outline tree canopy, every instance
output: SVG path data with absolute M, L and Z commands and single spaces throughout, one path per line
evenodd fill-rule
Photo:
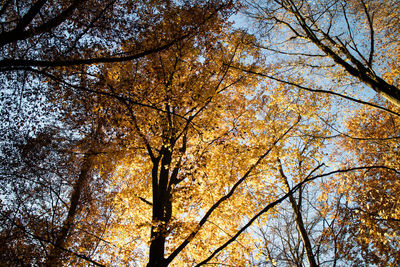
M 399 263 L 400 221 L 398 147 L 400 113 L 398 24 L 399 4 L 395 1 L 360 0 L 348 1 L 243 1 L 207 0 L 201 1 L 47 0 L 25 1 L 5 0 L 0 4 L 0 73 L 1 81 L 0 210 L 0 263 L 9 266 L 197 266 L 207 265 L 230 266 L 395 266 Z

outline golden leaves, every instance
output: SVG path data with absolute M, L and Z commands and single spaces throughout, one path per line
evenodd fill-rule
M 398 199 L 400 192 L 400 184 L 398 180 L 398 174 L 394 170 L 399 170 L 398 140 L 399 130 L 397 126 L 399 122 L 398 118 L 382 111 L 370 110 L 366 108 L 357 112 L 347 123 L 348 131 L 347 136 L 342 137 L 340 142 L 342 147 L 349 153 L 347 165 L 377 166 L 367 171 L 360 171 L 348 173 L 331 182 L 326 190 L 346 198 L 346 204 L 331 208 L 339 212 L 340 220 L 344 227 L 344 231 L 350 238 L 345 242 L 349 244 L 342 244 L 343 253 L 350 255 L 350 251 L 363 250 L 372 256 L 367 259 L 374 263 L 388 262 L 395 262 L 399 260 L 395 252 L 399 249 L 398 239 L 400 235 L 400 229 L 396 222 L 400 217 L 399 211 L 400 203 Z M 396 110 L 393 106 L 389 108 Z

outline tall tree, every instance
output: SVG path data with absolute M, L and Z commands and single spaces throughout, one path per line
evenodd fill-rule
M 98 128 L 106 127 L 105 133 L 101 134 L 108 141 L 124 137 L 126 142 L 123 145 L 135 143 L 135 138 L 133 138 L 133 134 L 141 133 L 140 129 L 146 125 L 144 121 L 140 121 L 139 129 L 136 122 L 125 125 L 122 123 L 126 122 L 127 111 L 129 119 L 135 121 L 136 116 L 130 112 L 137 112 L 135 105 L 141 107 L 146 106 L 146 99 L 140 99 L 150 92 L 142 91 L 141 88 L 144 84 L 153 81 L 146 75 L 151 75 L 155 68 L 159 70 L 157 58 L 161 57 L 167 62 L 166 57 L 171 55 L 171 50 L 168 54 L 164 55 L 157 53 L 155 58 L 146 59 L 145 68 L 140 70 L 151 71 L 140 76 L 140 80 L 134 80 L 134 84 L 130 89 L 138 90 L 137 94 L 128 90 L 122 92 L 128 95 L 124 96 L 119 95 L 119 91 L 115 92 L 112 83 L 105 83 L 108 77 L 112 80 L 116 80 L 116 77 L 111 77 L 107 74 L 93 78 L 101 68 L 95 67 L 91 69 L 87 67 L 71 69 L 55 69 L 56 72 L 46 70 L 39 68 L 24 68 L 32 65 L 30 60 L 11 60 L 6 59 L 3 63 L 12 61 L 14 65 L 6 66 L 4 70 L 15 70 L 15 63 L 17 61 L 16 72 L 10 76 L 15 75 L 20 78 L 22 83 L 26 84 L 27 75 L 23 72 L 18 72 L 21 66 L 24 71 L 41 75 L 50 83 L 42 88 L 46 91 L 42 92 L 42 98 L 38 96 L 38 88 L 37 79 L 32 79 L 31 83 L 23 87 L 23 91 L 21 95 L 36 96 L 36 100 L 37 106 L 41 107 L 45 111 L 42 118 L 54 122 L 58 119 L 62 119 L 61 127 L 67 126 L 69 129 L 69 135 L 74 135 L 74 129 L 79 129 L 84 132 L 77 133 L 79 137 L 88 133 L 86 124 L 88 124 L 94 114 L 107 120 L 108 125 L 114 125 L 111 129 L 103 125 Z M 50 211 L 45 204 L 52 201 L 53 191 L 48 194 L 44 192 L 41 196 L 34 194 L 26 204 L 27 206 L 41 198 L 44 202 L 40 212 L 45 215 L 47 213 L 59 216 L 56 221 L 49 222 L 46 218 L 42 222 L 48 225 L 47 229 L 50 234 L 36 232 L 32 229 L 26 228 L 26 225 L 35 225 L 35 219 L 29 220 L 30 217 L 35 215 L 38 211 L 26 209 L 24 212 L 19 212 L 19 208 L 14 206 L 7 207 L 4 213 L 4 225 L 10 225 L 11 229 L 24 229 L 22 235 L 16 237 L 12 242 L 26 242 L 26 236 L 30 234 L 29 242 L 33 242 L 32 247 L 41 247 L 36 244 L 41 243 L 43 253 L 31 253 L 23 262 L 40 263 L 46 261 L 48 265 L 56 265 L 62 262 L 74 262 L 74 259 L 67 260 L 63 255 L 65 251 L 69 252 L 70 256 L 80 259 L 92 261 L 89 257 L 83 255 L 92 254 L 92 244 L 87 247 L 80 241 L 86 242 L 88 235 L 82 233 L 82 231 L 76 229 L 89 226 L 89 221 L 93 222 L 96 221 L 91 213 L 99 203 L 93 204 L 85 201 L 85 193 L 89 188 L 92 190 L 96 188 L 94 198 L 99 197 L 98 192 L 106 188 L 98 188 L 94 187 L 96 180 L 106 179 L 113 172 L 103 170 L 106 173 L 101 173 L 104 168 L 99 160 L 99 154 L 105 154 L 104 148 L 98 138 L 92 136 L 80 141 L 88 146 L 82 148 L 82 155 L 80 169 L 73 171 L 70 166 L 63 166 L 60 162 L 64 160 L 68 161 L 68 156 L 74 148 L 73 144 L 67 149 L 62 150 L 66 153 L 65 159 L 62 159 L 62 151 L 59 155 L 60 159 L 58 168 L 54 167 L 53 169 L 59 172 L 74 172 L 68 177 L 71 187 L 67 186 L 59 189 L 60 193 L 54 196 L 61 200 L 53 205 Z M 230 5 L 222 2 L 206 2 L 186 3 L 179 5 L 168 3 L 162 5 L 156 4 L 152 6 L 143 5 L 135 11 L 141 13 L 137 16 L 153 20 L 150 33 L 145 34 L 141 31 L 136 37 L 141 40 L 131 39 L 121 48 L 129 54 L 132 48 L 136 50 L 139 40 L 142 45 L 148 42 L 152 42 L 152 45 L 157 45 L 166 38 L 172 38 L 174 42 L 160 49 L 155 49 L 148 53 L 142 53 L 139 57 L 143 57 L 149 54 L 165 50 L 174 43 L 178 48 L 183 44 L 186 46 L 184 50 L 188 48 L 187 45 L 196 44 L 195 50 L 185 52 L 183 56 L 175 57 L 176 63 L 181 64 L 180 60 L 185 58 L 194 59 L 200 57 L 199 53 L 189 54 L 192 52 L 209 49 L 205 43 L 211 41 L 215 46 L 217 38 L 211 39 L 213 34 L 210 34 L 210 25 L 215 25 L 214 33 L 219 34 L 221 25 L 219 21 L 224 21 L 228 12 Z M 3 194 L 7 194 L 12 198 L 19 195 L 26 198 L 29 195 L 24 186 L 16 186 L 13 193 L 8 192 L 8 184 L 12 184 L 13 176 L 14 180 L 18 174 L 25 175 L 22 171 L 14 170 L 16 172 L 4 172 L 5 177 L 10 177 L 10 179 L 5 179 L 4 190 Z M 5 109 L 6 114 L 2 117 L 7 118 L 7 111 L 10 116 L 8 120 L 8 125 L 18 129 L 24 126 L 26 121 L 30 117 L 36 117 L 38 113 L 33 114 L 29 111 L 28 118 L 20 112 L 15 112 Z M 64 60 L 59 64 L 52 60 L 47 60 L 45 64 L 34 62 L 33 66 L 41 66 L 45 67 L 54 66 L 64 66 L 86 64 L 98 62 L 108 62 L 109 57 L 102 57 L 100 61 L 73 61 L 72 63 Z M 177 142 L 168 140 L 173 137 L 168 137 L 170 129 L 166 128 L 162 132 L 162 143 L 167 142 L 162 148 L 158 158 L 164 160 L 164 154 L 168 153 L 168 142 Z M 29 137 L 25 144 L 29 153 L 29 147 L 37 140 L 38 149 L 44 153 L 48 151 L 44 143 L 50 140 L 42 142 L 40 137 Z M 165 115 L 170 112 L 163 104 L 169 105 L 167 100 L 161 99 L 161 108 L 157 107 L 158 103 L 149 103 L 150 110 L 157 110 Z M 4 106 L 15 107 L 13 98 L 19 97 L 9 91 L 5 90 Z M 190 98 L 184 101 L 193 101 L 193 99 L 201 98 L 205 101 L 210 102 L 210 95 L 203 96 L 201 91 L 197 92 L 189 90 Z M 163 213 L 167 207 L 169 202 L 169 196 L 160 196 L 158 209 Z M 46 7 L 45 1 L 39 1 L 26 12 L 40 14 L 40 7 Z M 34 136 L 41 132 L 40 126 L 31 124 L 27 130 L 29 135 Z M 185 114 L 189 120 L 185 126 L 186 130 L 178 127 L 180 132 L 178 138 L 182 138 L 183 132 L 187 130 L 189 124 L 193 119 L 195 114 Z M 156 118 L 156 120 L 152 122 L 157 130 L 164 128 L 162 120 L 167 117 Z M 44 174 L 43 183 L 47 183 L 51 184 L 54 177 L 50 170 L 50 174 Z M 115 59 L 114 57 L 110 62 L 116 61 L 119 62 L 138 58 L 134 56 Z M 20 103 L 27 104 L 26 109 L 30 110 L 32 107 L 32 102 L 28 104 L 24 98 L 20 96 Z M 15 30 L 10 30 L 15 35 L 22 34 L 24 29 L 17 26 Z M 9 152 L 14 155 L 22 160 L 25 156 L 14 150 Z M 175 98 L 180 96 L 166 91 L 164 87 L 165 97 L 171 97 Z M 47 57 L 52 55 L 47 51 L 39 51 L 38 57 L 42 56 Z M 167 77 L 159 78 L 158 82 L 164 82 L 169 91 L 168 81 L 166 81 Z M 37 162 L 38 165 L 46 164 L 47 156 L 36 158 L 44 160 L 44 162 Z M 27 33 L 26 38 L 16 37 L 14 41 L 22 40 L 23 41 L 32 36 Z M 76 105 L 82 107 L 88 113 L 76 111 Z M 19 114 L 21 118 L 16 123 L 11 117 Z M 151 256 L 154 260 L 160 258 L 160 251 Z M 92 235 L 96 236 L 96 233 L 106 228 L 93 229 Z M 117 16 L 117 14 L 112 12 L 112 17 L 118 18 L 129 17 L 129 15 L 123 16 Z M 161 169 L 160 176 L 165 180 L 165 169 Z M 206 40 L 203 34 L 198 34 L 205 30 L 209 33 Z M 196 106 L 191 112 L 199 112 L 203 109 Z M 76 83 L 70 74 L 72 74 L 79 78 L 79 83 Z M 90 205 L 91 211 L 85 215 L 88 216 L 83 220 L 85 212 Z M 196 34 L 187 35 L 185 31 L 192 31 L 194 28 Z M 196 73 L 191 72 L 190 82 L 195 81 L 194 76 Z M 114 53 L 114 47 L 112 50 L 103 48 L 106 53 Z M 213 70 L 207 69 L 207 75 L 213 76 Z M 157 93 L 151 101 L 159 102 Z M 151 16 L 145 12 L 147 10 L 155 13 L 155 16 Z M 23 50 L 13 50 L 14 56 Z M 215 91 L 219 90 L 217 81 L 215 81 Z M 43 103 L 43 99 L 51 101 L 48 105 Z M 16 253 L 14 260 L 20 257 L 21 253 Z M 177 43 L 183 40 L 188 40 L 191 42 L 185 43 Z M 91 103 L 87 103 L 88 99 L 94 100 L 94 105 Z M 5 170 L 10 163 L 7 161 L 4 165 Z M 117 65 L 112 68 L 119 69 L 122 65 Z M 171 66 L 167 66 L 164 70 L 169 71 Z M 29 46 L 20 45 L 21 47 L 29 49 Z M 155 195 L 154 205 L 158 204 Z M 104 86 L 106 86 L 105 90 L 101 91 L 96 89 L 100 88 L 104 90 Z M 199 89 L 203 88 L 200 80 Z M 66 179 L 62 174 L 59 179 Z M 197 68 L 201 73 L 203 70 L 197 66 Z M 132 102 L 132 100 L 137 100 L 138 96 L 139 102 Z M 180 38 L 181 34 L 185 34 L 184 38 Z M 87 75 L 91 70 L 93 75 Z M 6 233 L 6 228 L 3 228 L 3 233 Z M 23 77 L 19 76 L 20 73 L 24 73 Z M 34 174 L 30 179 L 35 180 Z M 99 129 L 95 131 L 104 131 L 104 129 Z M 114 25 L 113 29 L 120 28 Z M 220 69 L 216 69 L 215 72 L 220 72 Z M 104 32 L 99 36 L 104 37 Z M 27 49 L 24 54 L 29 54 Z M 174 51 L 180 53 L 180 49 Z M 124 72 L 127 76 L 130 72 Z M 67 189 L 67 193 L 61 192 Z M 65 207 L 67 212 L 63 214 Z M 12 262 L 13 258 L 11 257 L 9 262 Z M 128 76 L 123 78 L 129 80 Z M 178 121 L 177 125 L 183 123 Z M 91 37 L 90 39 L 94 40 L 95 37 Z M 210 57 L 206 60 L 213 60 Z M 136 18 L 132 14 L 131 18 Z M 7 47 L 4 51 L 9 51 Z M 119 85 L 117 90 L 121 90 Z M 56 113 L 61 111 L 61 115 Z M 127 129 L 127 125 L 132 127 Z M 10 139 L 14 138 L 10 134 Z M 107 157 L 112 157 L 109 153 Z M 75 238 L 71 238 L 75 233 Z M 55 10 L 49 9 L 49 12 Z M 193 23 L 197 25 L 192 27 Z M 86 74 L 86 76 L 82 76 L 81 74 Z M 210 91 L 211 95 L 215 93 Z M 33 154 L 34 149 L 31 146 Z M 131 153 L 125 150 L 125 153 Z M 204 40 L 199 41 L 202 37 Z M 17 80 L 16 86 L 19 85 Z M 10 249 L 11 252 L 16 250 Z M 75 2 L 75 6 L 79 5 Z M 28 16 L 24 19 L 28 20 Z M 143 34 L 141 38 L 139 34 Z M 175 58 L 173 54 L 171 58 Z M 165 67 L 161 66 L 161 70 Z M 209 65 L 205 64 L 206 68 Z M 111 69 L 111 66 L 106 67 Z M 173 73 L 176 70 L 172 69 Z M 154 153 L 159 153 L 155 150 Z M 113 41 L 117 40 L 107 39 Z M 157 90 L 159 88 L 152 88 Z M 36 156 L 29 156 L 34 158 Z M 15 108 L 19 109 L 20 106 Z M 67 37 L 73 37 L 72 35 Z
M 341 148 L 346 150 L 346 164 L 360 164 L 380 166 L 385 167 L 377 169 L 352 173 L 333 179 L 327 189 L 331 190 L 331 195 L 341 196 L 342 201 L 338 200 L 332 210 L 339 212 L 339 220 L 344 229 L 343 236 L 339 241 L 340 253 L 346 257 L 355 264 L 372 264 L 394 266 L 399 262 L 399 239 L 400 221 L 398 193 L 400 189 L 399 184 L 398 145 L 399 131 L 399 118 L 381 112 L 364 109 L 355 113 L 347 123 L 349 132 L 340 140 Z
M 95 187 L 96 181 L 91 175 L 95 172 L 94 155 L 89 152 L 81 152 L 86 155 L 79 154 L 79 140 L 68 140 L 68 136 L 54 130 L 40 133 L 34 138 L 30 137 L 20 140 L 14 140 L 14 144 L 2 149 L 1 172 L 1 189 L 2 199 L 1 220 L 2 224 L 1 231 L 2 242 L 6 243 L 1 252 L 2 263 L 14 265 L 20 262 L 27 264 L 46 264 L 50 266 L 58 265 L 73 252 L 67 244 L 72 241 L 71 236 L 76 235 L 75 223 L 83 208 L 92 205 L 90 199 L 94 197 L 92 191 Z M 73 239 L 80 247 L 91 246 L 90 242 Z M 87 184 L 91 184 L 92 188 L 90 190 Z
M 257 100 L 250 100 L 251 81 L 228 67 L 233 61 L 239 62 L 245 51 L 240 39 L 244 37 L 241 33 L 228 33 L 222 21 L 211 25 L 206 35 L 200 35 L 191 41 L 179 42 L 165 53 L 150 56 L 144 64 L 138 65 L 126 63 L 103 70 L 106 79 L 104 88 L 108 93 L 120 96 L 117 100 L 122 106 L 121 119 L 115 127 L 132 129 L 132 134 L 127 137 L 129 147 L 139 147 L 121 163 L 120 174 L 115 176 L 115 182 L 125 184 L 115 203 L 122 219 L 120 226 L 115 225 L 115 231 L 125 235 L 122 237 L 111 232 L 110 238 L 116 241 L 121 239 L 129 245 L 124 250 L 146 254 L 144 245 L 149 241 L 148 266 L 165 266 L 173 261 L 196 262 L 209 249 L 221 242 L 223 236 L 217 235 L 222 224 L 219 220 L 224 219 L 215 216 L 213 211 L 227 205 L 223 202 L 225 190 L 235 183 L 251 160 L 257 156 L 256 151 L 244 150 L 251 145 L 242 143 L 250 133 L 244 133 L 249 126 L 256 121 L 254 106 Z M 239 218 L 233 221 L 231 216 L 239 216 L 234 206 L 242 206 L 241 201 L 229 200 L 230 208 L 225 211 L 225 216 L 231 219 L 233 223 L 224 227 L 226 233 L 238 227 Z M 204 247 L 198 239 L 202 236 L 212 234 L 214 230 L 214 238 L 209 240 L 210 244 Z M 246 261 L 242 259 L 236 254 L 236 262 Z M 225 174 L 224 169 L 231 170 L 231 174 Z M 207 223 L 211 217 L 214 224 Z M 193 250 L 193 242 L 198 246 Z M 128 263 L 132 255 L 127 255 Z M 239 164 L 238 157 L 244 161 Z M 217 165 L 226 167 L 217 169 Z M 123 210 L 130 210 L 125 215 Z M 206 193 L 211 186 L 213 190 Z
M 371 88 L 377 93 L 398 106 L 400 105 L 400 91 L 397 84 L 391 77 L 398 74 L 397 53 L 399 45 L 397 38 L 399 29 L 396 23 L 398 16 L 398 1 L 357 0 L 353 1 L 309 1 L 285 0 L 283 1 L 249 1 L 251 15 L 261 26 L 262 32 L 266 37 L 266 42 L 259 44 L 271 53 L 277 53 L 286 59 L 294 59 L 291 64 L 283 63 L 286 69 L 295 67 L 293 63 L 302 67 L 298 70 L 299 74 L 307 72 L 311 75 L 330 75 L 334 81 L 331 85 L 342 84 L 346 76 L 352 77 Z M 352 97 L 352 91 L 342 86 L 342 90 L 346 92 L 345 97 Z M 333 91 L 333 95 L 341 95 L 340 91 Z M 306 87 L 304 83 L 298 84 Z M 358 93 L 359 98 L 363 93 Z M 287 82 L 291 79 L 283 79 Z M 279 32 L 284 33 L 278 36 Z M 325 90 L 328 94 L 330 90 Z M 274 38 L 278 39 L 275 43 Z
M 324 266 L 329 266 L 336 261 L 334 248 L 330 247 L 331 243 L 327 243 L 324 231 L 332 225 L 322 214 L 319 198 L 321 180 L 314 183 L 301 186 L 294 194 L 289 195 L 288 199 L 276 208 L 276 213 L 264 218 L 259 219 L 255 230 L 256 234 L 261 236 L 261 242 L 255 242 L 260 254 L 259 260 L 255 262 L 261 266 L 308 266 Z M 318 172 L 331 166 L 323 166 L 322 162 L 326 159 L 325 154 L 329 146 L 328 140 L 320 137 L 329 135 L 331 130 L 325 123 L 318 119 L 318 116 L 328 116 L 327 121 L 331 121 L 330 114 L 324 114 L 326 107 L 318 100 L 320 96 L 315 96 L 314 100 L 307 99 L 307 92 L 301 92 L 293 93 L 293 88 L 286 86 L 287 94 L 296 94 L 299 102 L 293 101 L 291 105 L 295 103 L 302 106 L 298 111 L 306 120 L 293 133 L 284 150 L 278 153 L 275 165 L 271 174 L 277 176 L 275 184 L 279 185 L 282 192 L 287 192 L 314 172 Z M 283 92 L 275 92 L 279 95 Z M 325 105 L 329 104 L 328 100 Z

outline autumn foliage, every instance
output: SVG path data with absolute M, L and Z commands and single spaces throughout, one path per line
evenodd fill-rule
M 217 0 L 191 1 L 51 0 L 19 1 L 7 0 L 0 3 L 0 75 L 1 83 L 0 204 L 0 266 L 198 266 L 204 265 L 239 266 L 396 266 L 399 262 L 400 207 L 399 158 L 398 150 L 400 93 L 398 87 L 398 8 L 395 1 L 382 2 L 373 0 L 347 1 L 233 1 Z

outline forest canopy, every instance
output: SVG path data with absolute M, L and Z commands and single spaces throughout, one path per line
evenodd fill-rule
M 399 58 L 400 53 L 399 32 L 400 2 L 371 0 L 332 1 L 272 0 L 229 1 L 225 0 L 146 1 L 124 0 L 6 0 L 0 2 L 0 116 L 1 120 L 0 165 L 0 266 L 295 266 L 397 266 L 400 262 L 400 172 L 399 157 L 400 119 Z

